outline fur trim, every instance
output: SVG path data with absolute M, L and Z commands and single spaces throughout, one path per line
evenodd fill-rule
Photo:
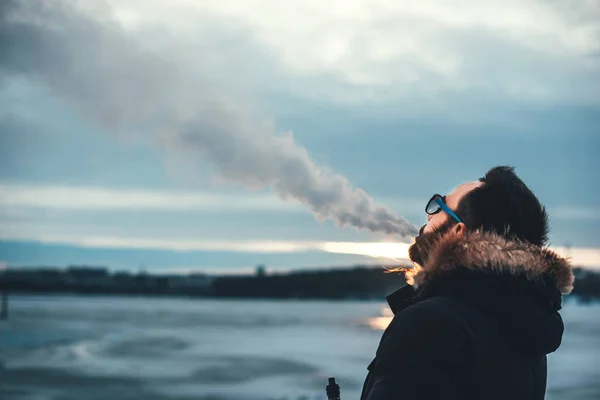
M 472 232 L 466 237 L 459 237 L 451 232 L 445 236 L 436 244 L 422 267 L 417 267 L 407 272 L 407 281 L 417 288 L 436 276 L 454 269 L 462 268 L 486 271 L 490 273 L 501 274 L 507 273 L 516 276 L 526 276 L 528 280 L 535 281 L 541 279 L 545 274 L 551 277 L 563 295 L 572 292 L 574 279 L 571 266 L 569 261 L 548 248 L 536 246 L 525 242 L 510 240 L 493 233 Z

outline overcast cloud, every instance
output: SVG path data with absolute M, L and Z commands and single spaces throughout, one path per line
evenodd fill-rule
M 93 236 L 118 237 L 125 227 L 116 225 L 125 210 L 137 213 L 153 211 L 153 215 L 132 216 L 126 230 L 132 244 L 152 228 L 152 244 L 166 243 L 173 238 L 208 241 L 206 227 L 191 229 L 186 222 L 169 223 L 163 212 L 188 212 L 200 221 L 222 221 L 217 238 L 275 234 L 277 240 L 331 236 L 331 241 L 351 240 L 350 233 L 339 233 L 326 224 L 309 224 L 298 216 L 300 202 L 318 218 L 407 239 L 424 220 L 422 203 L 430 192 L 448 190 L 462 181 L 475 179 L 496 163 L 513 163 L 553 212 L 553 237 L 586 247 L 599 246 L 598 201 L 598 159 L 600 100 L 600 1 L 470 1 L 452 5 L 444 1 L 384 1 L 292 0 L 282 3 L 260 0 L 228 2 L 213 0 L 136 1 L 132 0 L 85 1 L 81 0 L 33 1 L 6 0 L 0 3 L 0 188 L 4 239 Z M 167 191 L 164 185 L 186 176 L 186 190 Z M 253 191 L 232 190 L 223 181 L 235 183 Z M 364 231 L 354 238 L 365 241 Z

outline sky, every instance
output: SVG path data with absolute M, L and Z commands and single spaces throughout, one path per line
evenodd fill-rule
M 189 0 L 27 1 L 7 0 L 0 5 L 0 202 L 0 266 L 93 264 L 116 270 L 235 272 L 250 271 L 259 263 L 274 271 L 388 262 L 390 257 L 403 258 L 416 228 L 426 223 L 425 203 L 433 193 L 447 193 L 461 183 L 476 180 L 495 165 L 511 165 L 549 210 L 551 227 L 550 245 L 579 265 L 600 269 L 600 1 L 465 1 L 454 4 L 444 1 L 290 0 L 285 2 Z

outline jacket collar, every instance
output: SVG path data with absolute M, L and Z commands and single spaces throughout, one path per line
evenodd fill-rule
M 419 289 L 453 272 L 462 271 L 470 271 L 483 273 L 489 276 L 509 276 L 523 278 L 534 283 L 550 282 L 561 294 L 567 294 L 571 292 L 574 279 L 571 266 L 569 262 L 550 249 L 525 242 L 511 240 L 494 233 L 471 232 L 465 237 L 449 234 L 441 238 L 421 267 L 415 264 L 414 268 L 406 271 L 407 282 L 415 288 Z
M 386 297 L 387 302 L 394 315 L 415 302 L 416 291 L 412 286 L 407 284 Z

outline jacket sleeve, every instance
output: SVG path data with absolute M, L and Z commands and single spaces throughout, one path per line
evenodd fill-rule
M 472 336 L 467 325 L 455 309 L 438 299 L 430 299 L 406 308 L 397 314 L 384 334 L 376 355 L 376 362 L 373 372 L 373 384 L 366 400 L 384 400 L 397 399 L 402 400 L 425 399 L 461 399 L 470 398 L 467 394 L 469 370 L 472 364 Z

